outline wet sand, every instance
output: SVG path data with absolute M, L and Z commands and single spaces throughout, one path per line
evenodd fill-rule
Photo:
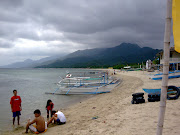
M 122 82 L 119 86 L 113 89 L 111 93 L 97 95 L 89 99 L 71 106 L 68 108 L 61 110 L 65 115 L 67 119 L 67 123 L 64 125 L 58 125 L 49 127 L 47 131 L 44 135 L 56 135 L 60 134 L 67 135 L 86 135 L 90 134 L 95 135 L 113 134 L 122 135 L 151 135 L 156 134 L 156 130 L 159 110 L 159 102 L 147 102 L 147 93 L 145 96 L 146 103 L 142 104 L 131 104 L 132 93 L 139 92 L 144 92 L 141 88 L 161 88 L 161 81 L 150 80 L 147 74 L 150 74 L 145 71 L 130 71 L 128 72 L 116 72 L 117 74 L 116 76 L 121 78 Z M 180 99 L 177 100 L 167 100 L 167 106 L 166 110 L 164 126 L 163 135 L 180 135 L 180 130 L 179 126 L 180 124 L 180 112 Z M 15 134 L 13 135 L 18 135 L 25 131 L 24 127 L 18 128 L 13 132 L 9 132 L 3 133 L 6 135 Z M 176 79 L 169 79 L 169 85 L 180 86 L 180 78 Z M 98 116 L 96 120 L 91 117 L 95 117 Z

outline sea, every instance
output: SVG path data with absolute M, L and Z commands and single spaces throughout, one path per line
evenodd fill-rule
M 46 117 L 46 111 L 45 107 L 48 99 L 51 99 L 54 104 L 54 110 L 67 108 L 69 106 L 78 102 L 80 102 L 90 97 L 90 95 L 60 95 L 44 94 L 47 92 L 52 92 L 56 90 L 58 88 L 57 83 L 62 78 L 66 76 L 67 72 L 85 72 L 90 70 L 88 69 L 70 69 L 62 68 L 64 69 L 58 68 L 35 68 L 31 69 L 0 69 L 0 133 L 1 133 L 7 130 L 12 130 L 15 128 L 12 124 L 12 115 L 10 103 L 10 100 L 13 95 L 13 90 L 16 89 L 17 91 L 17 95 L 21 96 L 22 104 L 22 109 L 21 113 L 20 122 L 21 126 L 24 126 L 28 118 L 32 119 L 34 118 L 34 114 L 33 113 L 35 109 L 40 109 L 42 114 L 42 115 Z M 17 120 L 16 118 L 15 125 L 17 125 Z

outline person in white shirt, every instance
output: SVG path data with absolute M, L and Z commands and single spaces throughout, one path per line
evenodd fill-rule
M 60 111 L 53 111 L 55 110 L 52 111 L 53 117 L 48 121 L 47 126 L 51 123 L 52 123 L 53 119 L 55 124 L 56 123 L 59 125 L 65 124 L 66 122 L 66 118 L 64 114 Z

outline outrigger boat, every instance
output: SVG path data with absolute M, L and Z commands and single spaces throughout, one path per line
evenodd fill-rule
M 178 70 L 170 72 L 169 73 L 168 77 L 169 79 L 174 78 L 179 78 L 180 76 L 180 71 Z M 163 75 L 164 74 L 160 73 L 158 74 L 150 75 L 150 78 L 153 80 L 161 80 Z
M 143 88 L 144 91 L 149 94 L 161 94 L 161 89 L 160 88 L 158 89 L 149 89 Z M 169 93 L 172 93 L 170 92 L 169 91 L 168 89 L 168 92 Z M 180 90 L 180 87 L 178 87 L 179 88 Z
M 65 78 L 63 78 L 57 83 L 58 87 L 54 92 L 48 92 L 50 93 L 45 92 L 48 94 L 59 94 L 63 95 L 76 94 L 95 94 L 108 93 L 115 87 L 120 83 L 120 80 L 115 78 L 116 77 L 108 76 L 108 72 L 105 72 L 93 71 L 91 72 L 85 72 L 77 73 L 81 76 L 76 76 L 73 72 L 73 74 L 68 73 Z

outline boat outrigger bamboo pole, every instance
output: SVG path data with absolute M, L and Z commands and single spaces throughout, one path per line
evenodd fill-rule
M 163 76 L 162 80 L 161 95 L 160 106 L 158 122 L 156 135 L 162 135 L 164 119 L 166 106 L 167 93 L 168 85 L 168 81 L 169 65 L 169 55 L 170 51 L 169 53 L 170 44 L 171 28 L 172 9 L 172 0 L 167 0 L 167 4 L 166 17 L 165 29 L 164 40 L 164 53 L 163 70 Z

